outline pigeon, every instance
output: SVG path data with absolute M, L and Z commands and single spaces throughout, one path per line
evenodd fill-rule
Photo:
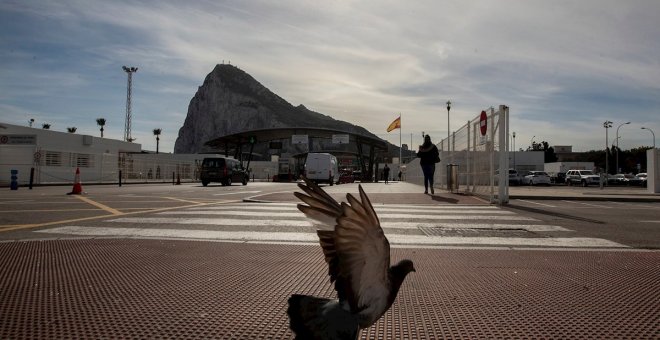
M 340 204 L 317 185 L 303 177 L 304 183 L 297 184 L 305 193 L 295 192 L 295 196 L 306 204 L 298 204 L 297 208 L 309 218 L 319 222 L 322 229 L 316 230 L 329 269 L 328 273 L 337 293 L 337 299 L 331 299 L 295 294 L 289 298 L 287 311 L 290 321 L 290 327 L 298 339 L 357 339 L 359 330 L 373 325 L 392 305 L 407 274 L 416 271 L 412 261 L 405 259 L 390 267 L 390 246 L 371 203 L 360 184 L 359 189 L 360 202 L 352 194 L 347 194 L 347 201 Z

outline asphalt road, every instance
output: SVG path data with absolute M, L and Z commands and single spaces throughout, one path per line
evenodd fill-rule
M 85 195 L 67 195 L 68 187 L 37 187 L 32 190 L 7 191 L 0 201 L 0 240 L 41 239 L 51 237 L 88 237 L 93 235 L 66 235 L 38 232 L 64 226 L 95 227 L 107 225 L 106 221 L 113 221 L 113 226 L 123 227 L 214 230 L 223 231 L 313 232 L 313 227 L 291 206 L 288 217 L 273 217 L 278 223 L 262 223 L 256 231 L 248 221 L 263 218 L 260 212 L 248 212 L 238 216 L 231 212 L 208 212 L 226 205 L 225 211 L 245 209 L 239 204 L 246 200 L 264 202 L 297 203 L 292 193 L 297 189 L 294 183 L 250 182 L 246 187 L 239 184 L 226 187 L 218 184 L 204 187 L 197 183 L 178 185 L 162 184 L 113 186 L 107 185 L 84 186 Z M 506 243 L 487 243 L 493 240 L 504 238 L 554 238 L 558 239 L 575 238 L 606 240 L 631 248 L 660 249 L 660 202 L 618 202 L 613 195 L 612 200 L 598 201 L 531 199 L 512 199 L 509 205 L 499 208 L 478 200 L 445 193 L 430 197 L 419 192 L 417 186 L 406 183 L 365 183 L 365 188 L 375 203 L 400 209 L 392 214 L 384 216 L 398 234 L 445 237 L 448 241 L 436 245 L 516 246 L 516 242 Z M 358 192 L 356 183 L 324 188 L 340 201 L 347 192 Z M 430 216 L 426 219 L 414 209 L 428 209 L 444 216 Z M 483 207 L 480 211 L 460 210 L 465 206 Z M 462 238 L 489 238 L 471 243 Z M 215 222 L 222 219 L 232 226 L 220 225 Z M 199 218 L 205 211 L 211 215 L 205 219 Z M 403 243 L 416 244 L 412 238 Z M 547 189 L 540 187 L 531 189 L 539 191 Z M 417 226 L 408 221 L 416 219 Z M 507 212 L 513 217 L 501 216 Z M 506 228 L 507 222 L 512 228 Z M 532 224 L 524 228 L 515 228 Z

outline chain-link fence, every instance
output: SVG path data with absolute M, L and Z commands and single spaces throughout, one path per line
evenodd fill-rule
M 508 169 L 499 173 L 500 164 L 508 164 L 508 113 L 508 107 L 502 105 L 497 112 L 494 108 L 484 109 L 484 113 L 469 121 L 450 136 L 436 145 L 440 152 L 441 162 L 437 164 L 434 176 L 434 187 L 446 189 L 450 191 L 476 195 L 494 203 L 503 204 L 508 202 Z M 415 159 L 406 165 L 404 177 L 406 181 L 423 185 L 423 177 L 419 159 Z
M 437 171 L 436 179 L 439 185 L 450 190 L 449 184 L 454 184 L 458 191 L 483 197 L 494 203 L 502 204 L 508 202 L 508 138 L 508 107 L 501 105 L 497 111 L 492 107 L 486 110 L 454 132 L 449 138 L 444 139 L 437 144 L 442 161 Z M 457 183 L 447 182 L 457 176 L 448 176 L 449 169 L 454 170 L 458 170 Z M 503 168 L 499 164 L 504 164 Z

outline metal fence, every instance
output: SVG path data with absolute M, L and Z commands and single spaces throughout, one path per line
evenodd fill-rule
M 443 140 L 437 144 L 442 162 L 436 178 L 441 186 L 450 190 L 451 178 L 457 179 L 452 191 L 457 191 L 482 197 L 493 203 L 503 204 L 508 202 L 508 156 L 509 148 L 508 141 L 509 125 L 508 121 L 509 111 L 508 106 L 500 105 L 497 111 L 493 107 L 489 108 L 454 132 L 450 137 Z M 453 177 L 447 176 L 450 168 L 458 171 L 458 175 Z

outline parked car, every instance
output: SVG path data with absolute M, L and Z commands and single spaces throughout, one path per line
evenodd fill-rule
M 201 168 L 200 177 L 202 185 L 206 186 L 211 182 L 219 182 L 224 186 L 231 185 L 233 181 L 242 183 L 242 185 L 247 185 L 249 178 L 249 173 L 246 171 L 238 160 L 232 158 L 220 157 L 210 157 L 203 159 Z
M 521 182 L 521 178 L 517 170 L 513 169 L 509 169 L 509 185 L 519 185 Z
M 521 182 L 521 178 L 516 169 L 509 169 L 508 171 L 509 181 L 509 185 L 519 185 Z M 498 184 L 499 176 L 499 170 L 496 170 L 495 173 L 495 181 L 494 181 L 496 185 Z
M 550 185 L 551 181 L 549 176 L 546 172 L 542 171 L 529 171 L 526 175 L 522 177 L 522 184 L 525 185 L 525 184 L 530 185 L 540 185 L 538 184 Z
M 615 185 L 630 185 L 630 181 L 634 176 L 626 174 L 614 174 L 616 175 L 608 176 L 608 184 Z
M 647 186 L 647 173 L 639 173 L 631 179 L 629 180 L 629 184 L 632 185 L 640 186 L 645 187 Z
M 565 183 L 566 173 L 564 172 L 559 172 L 555 174 L 550 176 L 551 183 L 552 183 L 558 184 Z
M 600 176 L 596 175 L 590 170 L 569 170 L 566 174 L 566 182 L 568 186 L 575 185 L 580 185 L 585 186 L 592 185 L 599 185 L 600 181 Z
M 339 176 L 338 183 L 351 183 L 355 182 L 355 179 L 353 171 L 345 169 L 342 169 Z

